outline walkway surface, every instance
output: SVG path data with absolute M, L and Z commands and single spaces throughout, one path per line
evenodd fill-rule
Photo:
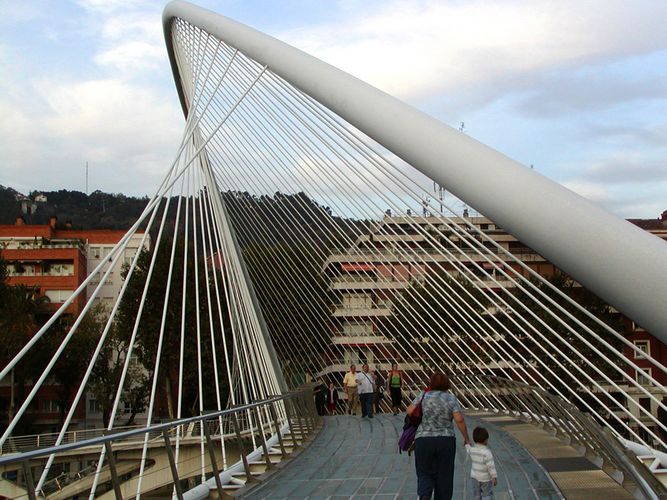
M 399 454 L 397 444 L 403 423 L 403 415 L 381 414 L 370 420 L 352 416 L 325 417 L 323 427 L 319 435 L 299 456 L 288 462 L 282 470 L 248 492 L 242 498 L 339 499 L 347 498 L 366 499 L 416 499 L 416 480 L 413 455 Z M 485 425 L 491 436 L 489 445 L 494 453 L 499 477 L 494 499 L 555 499 L 564 497 L 541 465 L 506 429 L 506 422 L 495 424 L 490 419 L 480 423 L 483 416 L 467 415 L 466 420 L 470 433 L 476 425 Z M 466 458 L 461 437 L 457 435 L 457 448 L 454 498 L 468 498 L 470 462 Z

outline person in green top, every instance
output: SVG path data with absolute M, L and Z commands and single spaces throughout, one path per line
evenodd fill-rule
M 393 364 L 391 369 L 387 375 L 387 382 L 390 394 L 393 414 L 397 415 L 401 408 L 402 400 L 402 393 L 403 381 L 402 374 L 398 368 L 398 364 Z

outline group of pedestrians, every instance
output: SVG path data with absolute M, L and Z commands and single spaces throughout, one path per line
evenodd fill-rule
M 355 365 L 351 365 L 343 380 L 343 385 L 348 401 L 347 412 L 352 415 L 357 415 L 357 405 L 361 406 L 362 418 L 373 418 L 374 411 L 379 412 L 381 402 L 384 396 L 385 390 L 389 388 L 392 410 L 395 415 L 399 412 L 401 406 L 403 379 L 397 364 L 392 365 L 392 369 L 388 372 L 386 382 L 381 373 L 370 372 L 369 365 L 364 363 L 361 372 L 357 372 Z
M 405 413 L 412 415 L 420 411 L 422 416 L 415 438 L 415 466 L 417 475 L 419 499 L 430 499 L 434 493 L 436 500 L 451 499 L 453 492 L 453 480 L 456 449 L 455 426 L 461 434 L 471 463 L 471 488 L 474 498 L 484 500 L 493 499 L 493 488 L 498 481 L 493 456 L 488 446 L 489 435 L 487 430 L 481 427 L 474 428 L 471 444 L 459 400 L 450 391 L 450 380 L 444 373 L 436 372 L 430 378 L 428 387 L 419 393 L 407 408 Z M 360 373 L 353 364 L 343 379 L 343 386 L 348 399 L 347 414 L 356 415 L 356 407 L 360 404 L 363 418 L 373 418 L 373 406 L 380 403 L 385 388 L 390 391 L 392 412 L 396 415 L 401 409 L 403 376 L 395 363 L 384 381 L 382 375 L 371 372 L 368 365 L 364 364 Z M 335 414 L 339 401 L 338 391 L 331 382 L 326 392 L 320 391 L 318 409 L 323 409 L 325 400 L 328 413 Z
M 396 416 L 401 408 L 403 378 L 397 364 L 393 364 L 391 369 L 387 374 L 386 378 L 379 372 L 370 371 L 368 364 L 364 364 L 361 372 L 357 371 L 355 365 L 350 365 L 350 371 L 345 374 L 343 381 L 343 389 L 347 397 L 346 414 L 357 415 L 357 408 L 361 405 L 362 417 L 372 418 L 373 414 L 380 412 L 380 406 L 387 390 L 390 394 L 392 411 Z M 331 382 L 326 386 L 322 381 L 314 389 L 315 401 L 318 414 L 322 416 L 326 414 L 332 415 L 337 413 L 341 400 L 335 384 Z

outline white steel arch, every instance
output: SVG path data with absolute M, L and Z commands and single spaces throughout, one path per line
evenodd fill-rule
M 328 108 L 487 216 L 667 344 L 667 309 L 663 306 L 667 293 L 667 247 L 658 238 L 603 210 L 582 197 L 485 145 L 346 73 L 276 39 L 223 16 L 180 0 L 175 0 L 167 5 L 163 14 L 164 33 L 174 76 L 185 115 L 189 109 L 174 51 L 171 29 L 174 20 L 180 18 L 225 42 L 278 75 Z

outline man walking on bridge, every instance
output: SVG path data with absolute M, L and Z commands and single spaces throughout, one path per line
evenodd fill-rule
M 350 371 L 346 373 L 343 382 L 344 389 L 347 394 L 348 400 L 348 411 L 350 415 L 356 414 L 356 408 L 359 400 L 358 395 L 356 366 L 351 364 Z
M 373 404 L 375 388 L 375 376 L 369 372 L 369 368 L 368 364 L 364 364 L 362 368 L 362 373 L 357 375 L 358 392 L 362 411 L 362 418 L 366 417 L 373 418 Z

